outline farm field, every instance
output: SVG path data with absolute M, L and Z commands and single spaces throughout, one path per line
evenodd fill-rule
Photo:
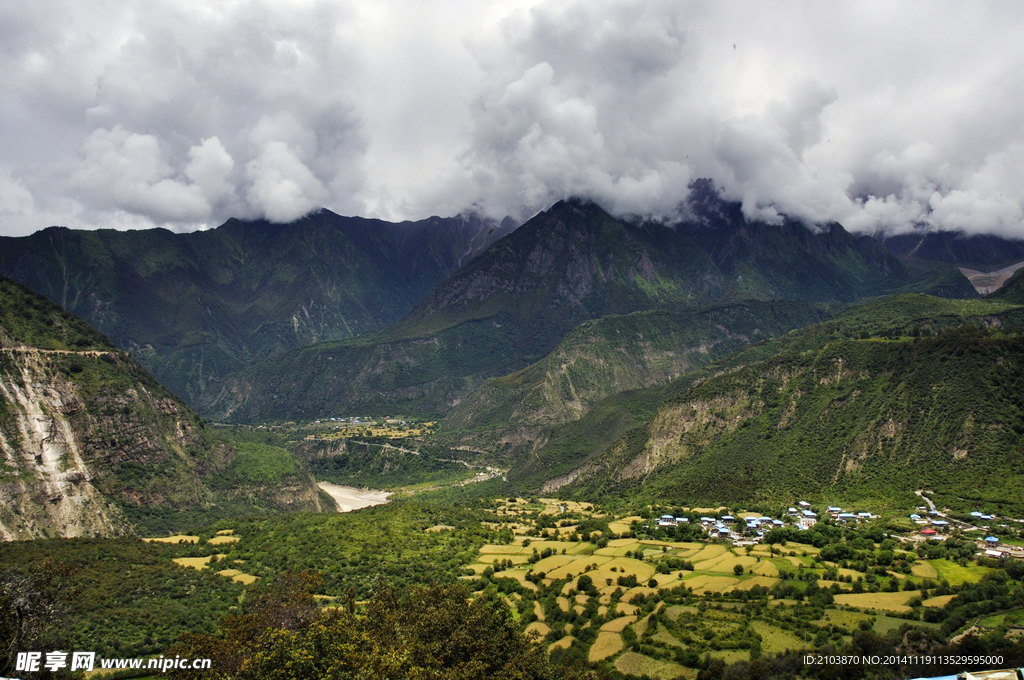
M 851 559 L 825 559 L 823 549 L 803 540 L 741 545 L 701 537 L 700 527 L 687 527 L 685 537 L 657 530 L 639 514 L 600 516 L 580 503 L 572 510 L 563 502 L 517 500 L 497 503 L 493 515 L 514 520 L 515 530 L 506 542 L 484 544 L 463 575 L 476 589 L 490 582 L 500 589 L 515 588 L 532 601 L 517 603 L 524 624 L 544 637 L 551 655 L 577 654 L 622 673 L 655 677 L 696 677 L 698 659 L 719 659 L 726 664 L 749 660 L 753 647 L 761 654 L 795 653 L 828 643 L 839 649 L 863 629 L 884 637 L 908 625 L 935 630 L 938 624 L 922 621 L 921 611 L 946 607 L 955 595 L 919 588 L 936 588 L 941 576 L 959 584 L 976 582 L 992 569 L 969 563 L 965 567 L 947 559 L 924 559 L 909 551 L 893 551 L 892 570 L 877 571 Z M 870 556 L 890 547 L 878 539 L 860 545 L 860 555 Z M 754 602 L 765 602 L 775 606 L 751 608 Z
M 1005 576 L 999 564 L 974 558 L 974 542 L 932 542 L 912 552 L 874 527 L 847 528 L 825 525 L 807 532 L 788 527 L 760 541 L 709 539 L 698 523 L 665 530 L 654 526 L 660 508 L 624 508 L 613 511 L 584 502 L 510 497 L 451 508 L 400 500 L 353 513 L 236 520 L 136 544 L 166 553 L 165 563 L 176 579 L 206 579 L 235 594 L 215 604 L 221 608 L 244 606 L 251 589 L 272 588 L 277 574 L 292 570 L 318 571 L 324 583 L 313 593 L 320 607 L 339 607 L 351 593 L 358 608 L 383 588 L 462 582 L 473 597 L 491 596 L 509 608 L 513 623 L 540 643 L 553 660 L 572 659 L 595 665 L 611 675 L 694 678 L 711 663 L 729 664 L 823 649 L 844 650 L 863 631 L 898 644 L 910 627 L 950 638 L 972 627 L 1009 638 L 1020 634 L 1024 599 L 1016 577 L 980 588 L 972 602 L 993 596 L 1013 606 L 986 604 L 979 614 L 956 614 L 964 600 L 956 597 L 990 575 Z M 114 619 L 95 615 L 88 624 L 102 631 L 94 622 Z M 143 635 L 134 648 L 147 644 Z

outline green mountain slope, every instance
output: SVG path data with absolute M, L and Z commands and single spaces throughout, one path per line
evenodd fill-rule
M 350 337 L 378 328 L 401 317 L 435 284 L 511 228 L 473 217 L 439 218 L 401 224 L 339 216 L 323 209 L 288 225 L 232 220 L 209 231 L 179 234 L 162 229 L 122 232 L 109 230 L 85 231 L 52 228 L 21 238 L 0 238 L 0 272 L 57 302 L 101 330 L 119 346 L 132 352 L 156 377 L 194 404 L 201 403 L 208 391 L 218 392 L 225 376 L 282 351 L 320 341 Z
M 997 291 L 989 296 L 989 299 L 998 300 L 1015 304 L 1024 304 L 1024 269 L 1017 272 Z
M 663 384 L 710 363 L 746 345 L 816 323 L 830 315 L 828 306 L 795 302 L 744 301 L 678 312 L 662 311 L 639 312 L 623 316 L 611 315 L 579 325 L 545 358 L 521 371 L 488 381 L 457 406 L 443 421 L 444 430 L 494 430 L 503 434 L 520 427 L 535 428 L 576 420 L 610 394 Z
M 562 481 L 576 491 L 628 493 L 683 502 L 751 500 L 789 503 L 796 495 L 813 499 L 868 499 L 885 504 L 921 488 L 933 489 L 943 501 L 958 506 L 974 503 L 1016 505 L 1024 468 L 1021 378 L 1024 361 L 1023 308 L 989 301 L 952 301 L 916 296 L 898 296 L 859 305 L 827 322 L 749 348 L 676 382 L 674 395 L 654 415 L 600 451 L 589 450 L 590 457 Z M 560 452 L 543 450 L 537 455 L 551 457 Z M 594 430 L 600 423 L 580 423 Z
M 274 357 L 246 371 L 200 404 L 204 414 L 243 422 L 366 412 L 398 412 L 435 417 L 446 413 L 486 379 L 522 369 L 548 355 L 579 323 L 608 315 L 659 309 L 682 310 L 729 300 L 799 299 L 824 302 L 849 301 L 884 290 L 904 288 L 918 280 L 870 237 L 853 237 L 836 224 L 820 233 L 790 222 L 780 226 L 746 223 L 738 206 L 721 200 L 715 193 L 692 221 L 675 225 L 625 222 L 614 218 L 595 204 L 577 200 L 560 202 L 502 239 L 436 287 L 404 319 L 376 334 L 349 341 L 320 344 Z
M 0 277 L 0 466 L 0 536 L 5 540 L 40 537 L 108 535 L 173 528 L 192 521 L 245 513 L 319 508 L 318 492 L 307 470 L 281 450 L 268 451 L 251 446 L 234 447 L 218 438 L 195 413 L 162 386 L 130 356 L 79 319 L 17 283 Z

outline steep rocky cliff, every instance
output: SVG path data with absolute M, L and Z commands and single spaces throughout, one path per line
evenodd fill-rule
M 221 481 L 236 460 L 236 449 L 216 436 L 196 414 L 152 378 L 131 356 L 112 346 L 102 335 L 44 298 L 7 279 L 0 279 L 0 449 L 3 461 L 0 479 L 0 537 L 6 540 L 61 536 L 105 536 L 170 527 L 192 515 L 221 516 L 252 509 L 318 509 L 317 492 L 307 471 L 296 469 L 283 485 L 284 490 Z

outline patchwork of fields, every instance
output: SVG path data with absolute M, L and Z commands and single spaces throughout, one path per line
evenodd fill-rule
M 907 623 L 923 628 L 936 627 L 920 619 L 922 609 L 943 607 L 953 599 L 952 594 L 921 598 L 940 578 L 956 584 L 979 580 L 989 569 L 972 564 L 964 566 L 946 559 L 923 560 L 908 551 L 896 550 L 896 557 L 913 564 L 902 573 L 894 570 L 877 579 L 874 569 L 858 570 L 858 565 L 822 560 L 819 548 L 800 543 L 735 547 L 729 542 L 659 540 L 636 530 L 646 522 L 638 515 L 605 518 L 604 539 L 579 540 L 581 527 L 593 518 L 586 505 L 544 498 L 529 506 L 523 499 L 508 500 L 494 511 L 514 533 L 510 542 L 483 545 L 463 579 L 511 583 L 517 597 L 532 600 L 518 608 L 526 629 L 545 639 L 550 653 L 559 654 L 576 649 L 592 662 L 607 662 L 620 672 L 661 678 L 694 677 L 693 660 L 705 656 L 729 663 L 751 659 L 753 655 L 816 648 L 828 641 L 837 646 L 849 642 L 856 631 L 868 629 L 882 635 Z M 544 517 L 568 518 L 542 532 L 535 529 Z M 754 606 L 771 592 L 770 607 Z M 820 601 L 808 602 L 811 593 L 824 593 Z

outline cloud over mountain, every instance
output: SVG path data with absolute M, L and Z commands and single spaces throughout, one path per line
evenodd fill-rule
M 492 4 L 437 0 L 423 3 L 250 0 L 205 7 L 167 0 L 121 2 L 47 0 L 0 10 L 0 33 L 9 49 L 0 55 L 5 84 L 0 99 L 0 230 L 22 234 L 52 223 L 88 226 L 197 228 L 234 216 L 287 221 L 317 207 L 394 219 L 456 213 L 474 204 L 484 212 L 525 216 L 571 194 L 587 195 L 619 213 L 672 213 L 695 177 L 710 177 L 751 216 L 773 221 L 783 212 L 811 223 L 838 220 L 852 230 L 907 230 L 915 225 L 1024 236 L 1024 94 L 1017 86 L 1024 56 L 1024 9 L 1013 3 L 965 6 L 954 3 L 850 3 L 829 7 L 624 0 L 509 0 Z

